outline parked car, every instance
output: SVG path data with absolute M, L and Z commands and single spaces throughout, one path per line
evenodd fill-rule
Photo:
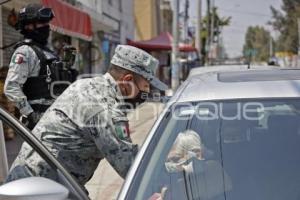
M 164 110 L 154 125 L 139 152 L 119 195 L 119 199 L 131 200 L 160 199 L 175 199 L 235 200 L 262 199 L 267 200 L 298 199 L 300 195 L 299 187 L 300 183 L 300 140 L 300 70 L 284 70 L 283 69 L 256 70 L 238 69 L 229 72 L 225 70 L 211 70 L 194 74 L 185 81 L 167 104 Z
M 88 200 L 89 198 L 84 190 L 63 167 L 52 155 L 40 141 L 26 128 L 16 119 L 12 116 L 6 111 L 0 107 L 0 122 L 2 122 L 10 127 L 26 142 L 45 160 L 57 175 L 58 179 L 56 182 L 52 180 L 46 178 L 40 177 L 31 177 L 17 180 L 7 183 L 1 185 L 0 181 L 0 199 L 7 200 L 16 200 L 14 199 L 23 200 L 64 200 L 68 199 L 73 200 Z M 4 142 L 0 140 L 0 146 L 2 150 L 3 148 Z

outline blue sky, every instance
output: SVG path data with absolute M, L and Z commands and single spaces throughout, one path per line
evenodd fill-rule
M 227 52 L 230 57 L 241 55 L 245 34 L 248 26 L 253 26 L 257 25 L 264 26 L 267 30 L 271 31 L 272 35 L 275 36 L 278 34 L 273 31 L 271 26 L 267 25 L 267 22 L 271 20 L 271 12 L 270 7 L 271 5 L 276 8 L 280 8 L 282 4 L 282 0 L 214 0 L 215 4 L 218 8 L 221 16 L 231 16 L 232 18 L 231 25 L 223 29 L 223 39 L 225 47 Z M 190 19 L 192 22 L 196 15 L 196 2 L 199 0 L 190 0 Z M 203 16 L 206 11 L 206 0 L 202 0 L 202 8 Z M 180 0 L 181 9 L 182 11 L 185 0 Z

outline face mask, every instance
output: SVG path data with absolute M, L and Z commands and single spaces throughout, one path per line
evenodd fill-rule
M 45 26 L 37 28 L 32 31 L 26 31 L 25 36 L 25 38 L 31 39 L 36 42 L 42 45 L 47 45 L 48 39 L 50 32 L 50 26 L 48 25 L 49 26 Z
M 133 99 L 124 99 L 125 104 L 128 109 L 134 109 L 138 106 L 145 102 L 148 98 L 148 93 L 141 90 L 135 80 L 134 79 L 134 84 L 135 84 L 139 91 L 139 92 L 135 98 Z
M 144 92 L 140 90 L 139 91 L 139 92 L 135 98 L 133 99 L 124 99 L 124 101 L 127 105 L 129 108 L 130 109 L 134 109 L 139 105 L 140 105 L 146 101 L 148 97 L 148 93 Z
M 206 162 L 203 160 L 198 160 L 198 159 L 194 157 L 190 159 L 184 159 L 179 162 L 165 162 L 165 166 L 168 172 L 170 173 L 175 172 L 179 172 L 183 171 L 183 168 L 186 171 L 200 173 L 198 172 L 202 173 L 205 172 L 206 166 Z

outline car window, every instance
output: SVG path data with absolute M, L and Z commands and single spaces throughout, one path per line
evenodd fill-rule
M 173 116 L 165 125 L 165 129 L 156 131 L 161 136 L 151 154 L 148 165 L 144 170 L 140 169 L 141 175 L 136 192 L 136 196 L 129 193 L 128 197 L 138 199 L 155 199 L 159 198 L 168 199 L 230 199 L 234 200 L 243 199 L 286 199 L 297 199 L 300 195 L 299 189 L 300 183 L 300 157 L 298 153 L 300 149 L 300 100 L 285 100 L 272 100 L 249 101 L 199 102 L 193 103 L 192 106 L 181 106 L 173 111 Z M 178 117 L 178 112 L 182 116 L 189 116 L 188 120 Z
M 148 184 L 145 185 L 146 187 L 139 188 L 144 191 L 134 198 L 141 199 L 146 199 L 150 197 L 152 193 L 156 191 L 160 191 L 164 186 L 164 181 L 168 181 L 170 179 L 166 173 L 165 163 L 165 159 L 167 155 L 169 150 L 173 144 L 174 140 L 176 139 L 176 135 L 171 133 L 178 131 L 183 131 L 187 129 L 188 123 L 192 115 L 188 111 L 188 107 L 184 105 L 185 106 L 179 105 L 181 106 L 175 106 L 171 108 L 172 111 L 168 113 L 174 112 L 174 115 L 167 114 L 164 121 L 161 123 L 164 125 L 159 127 L 159 132 L 160 138 L 155 138 L 154 143 L 159 142 L 155 145 L 155 149 L 152 155 L 157 155 L 155 156 L 151 156 L 151 160 L 146 167 L 145 173 L 147 174 L 145 177 Z

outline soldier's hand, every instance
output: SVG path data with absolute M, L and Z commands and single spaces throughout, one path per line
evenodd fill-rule
M 31 130 L 33 129 L 37 122 L 37 118 L 36 113 L 33 112 L 28 115 L 29 116 L 23 115 L 21 116 L 20 121 L 27 127 Z

